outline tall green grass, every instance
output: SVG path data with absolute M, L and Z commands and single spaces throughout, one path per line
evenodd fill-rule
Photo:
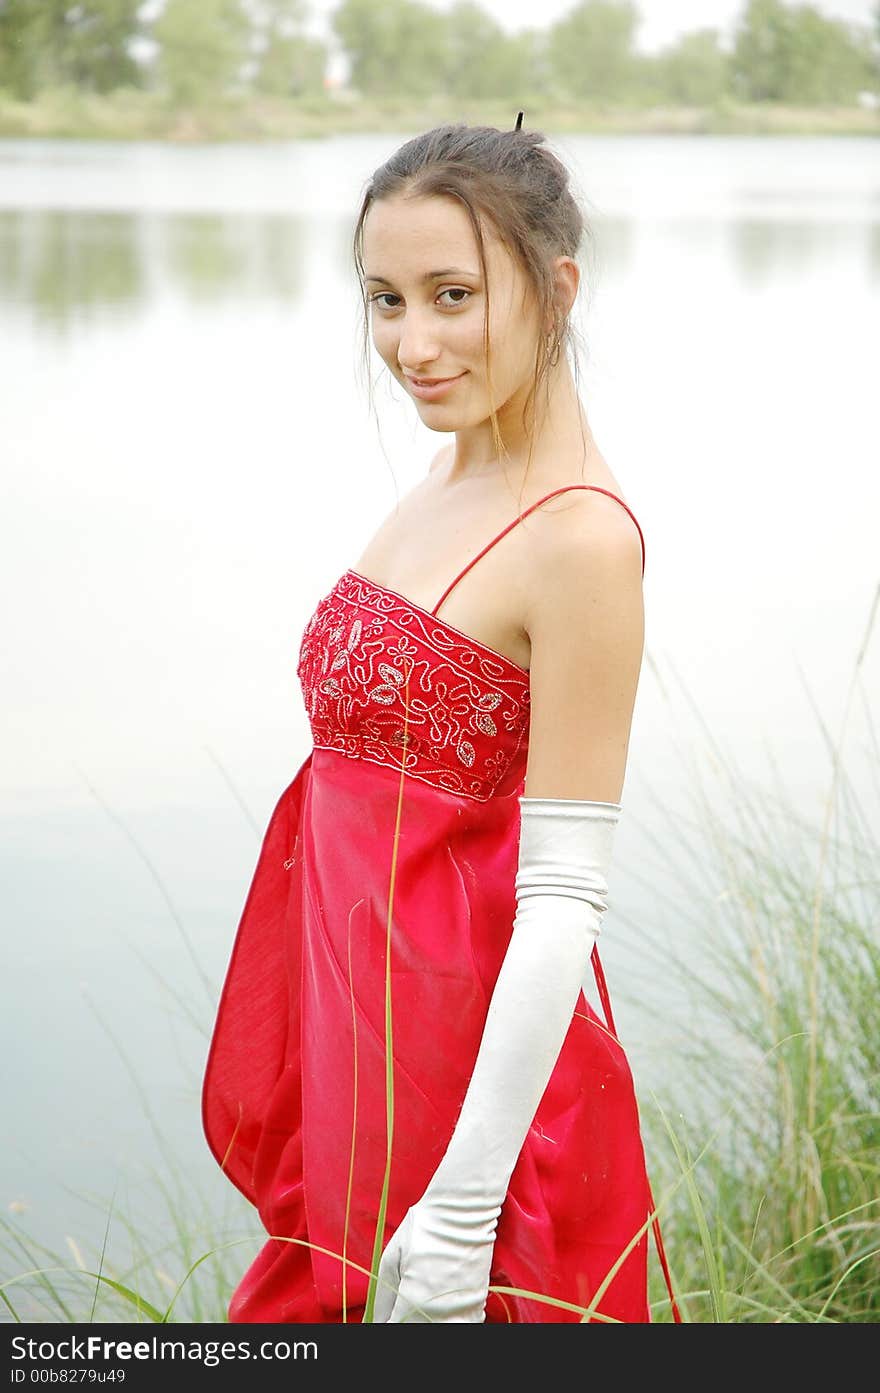
M 675 1274 L 693 1320 L 874 1322 L 880 1315 L 880 855 L 876 817 L 867 812 L 845 768 L 846 733 L 857 697 L 864 704 L 869 741 L 857 760 L 877 795 L 880 750 L 861 676 L 880 600 L 878 588 L 855 664 L 837 739 L 817 715 L 830 766 L 828 793 L 813 817 L 790 796 L 751 789 L 711 744 L 722 791 L 709 798 L 696 780 L 696 812 L 686 847 L 675 857 L 682 902 L 698 903 L 704 944 L 698 959 L 675 963 L 676 982 L 690 995 L 689 1031 L 675 1062 L 675 1078 L 644 1113 L 648 1151 L 664 1161 L 665 1180 L 673 1184 L 693 1161 L 693 1187 L 677 1188 L 663 1222 Z M 665 1118 L 676 1118 L 677 1137 Z
M 844 768 L 845 732 L 856 696 L 865 696 L 860 677 L 880 598 L 879 588 L 851 681 L 840 735 L 834 741 L 819 719 L 831 766 L 828 795 L 813 818 L 791 796 L 752 789 L 708 740 L 725 790 L 709 797 L 695 779 L 696 815 L 677 849 L 664 825 L 664 855 L 673 860 L 681 895 L 700 907 L 701 954 L 668 965 L 690 1002 L 668 1081 L 653 1096 L 641 1098 L 643 1134 L 677 1297 L 685 1320 L 700 1322 L 866 1322 L 880 1317 L 880 852 L 876 829 Z M 167 1217 L 159 1234 L 107 1199 L 92 1198 L 104 1218 L 101 1244 L 70 1234 L 54 1250 L 28 1236 L 26 1221 L 13 1212 L 0 1221 L 0 1293 L 7 1322 L 178 1322 L 224 1321 L 230 1293 L 265 1235 L 250 1205 L 232 1192 L 223 1219 L 203 1192 L 204 1176 L 183 1173 L 122 1042 L 116 1042 L 147 1112 L 160 1160 L 151 1171 Z M 669 1299 L 656 1260 L 650 1273 L 652 1317 L 671 1320 Z M 868 709 L 870 740 L 858 763 L 878 782 L 880 750 Z M 389 1074 L 389 1138 L 393 1127 L 393 1077 Z M 216 1171 L 206 1149 L 205 1176 Z

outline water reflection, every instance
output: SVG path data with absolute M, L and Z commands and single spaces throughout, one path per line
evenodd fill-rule
M 251 300 L 270 299 L 274 302 L 294 303 L 301 296 L 306 236 L 303 217 L 203 215 L 188 214 L 149 219 L 149 254 L 163 269 L 170 284 L 190 303 L 218 302 L 244 296 Z
M 115 309 L 122 304 L 134 310 L 149 296 L 147 261 L 138 248 L 135 219 L 125 214 L 27 210 L 0 212 L 0 294 L 7 305 L 26 306 L 37 324 L 60 331 L 77 322 L 93 322 L 102 316 L 115 317 Z
M 195 213 L 174 214 L 0 209 L 0 299 L 6 307 L 26 310 L 37 326 L 61 332 L 76 323 L 91 324 L 118 319 L 125 307 L 133 317 L 162 292 L 170 292 L 190 308 L 242 301 L 292 307 L 303 297 L 309 239 L 307 220 L 300 215 Z M 729 247 L 730 260 L 743 286 L 757 287 L 825 272 L 837 261 L 874 283 L 880 276 L 880 221 L 862 223 L 745 217 L 725 223 L 694 216 L 640 220 L 598 214 L 592 221 L 592 245 L 603 279 L 622 282 L 631 270 L 646 236 L 673 238 L 679 253 L 717 255 L 720 241 Z M 325 218 L 320 237 L 331 269 L 342 281 L 354 279 L 351 251 L 352 218 Z M 592 255 L 588 250 L 581 259 L 585 274 L 590 272 Z
M 306 237 L 303 217 L 282 215 L 152 214 L 53 210 L 0 210 L 0 298 L 6 306 L 26 308 L 37 325 L 60 331 L 75 323 L 90 324 L 118 318 L 120 307 L 127 306 L 132 316 L 142 312 L 160 291 L 169 290 L 190 307 L 241 300 L 291 304 L 301 297 Z

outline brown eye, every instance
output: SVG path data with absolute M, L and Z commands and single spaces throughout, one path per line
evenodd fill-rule
M 442 295 L 459 295 L 468 296 L 472 293 L 464 288 L 454 287 L 441 292 Z M 452 303 L 458 305 L 465 303 L 465 300 L 457 300 Z

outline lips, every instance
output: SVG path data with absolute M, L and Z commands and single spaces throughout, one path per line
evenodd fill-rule
M 429 379 L 416 377 L 409 374 L 405 374 L 410 382 L 418 386 L 433 386 L 445 382 L 455 380 L 455 376 L 460 376 L 461 374 L 445 377 Z

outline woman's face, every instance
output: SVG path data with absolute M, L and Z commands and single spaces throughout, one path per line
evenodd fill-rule
M 492 357 L 493 397 L 489 393 L 483 344 L 486 296 L 476 241 L 466 209 L 453 197 L 431 196 L 414 199 L 380 199 L 371 205 L 363 225 L 363 260 L 372 336 L 377 352 L 414 401 L 426 426 L 441 431 L 465 430 L 486 421 L 493 406 L 500 417 L 528 394 L 534 374 L 538 319 L 528 281 L 484 220 L 482 225 L 491 296 L 489 331 Z M 418 394 L 411 379 L 457 378 L 445 391 L 429 399 Z

